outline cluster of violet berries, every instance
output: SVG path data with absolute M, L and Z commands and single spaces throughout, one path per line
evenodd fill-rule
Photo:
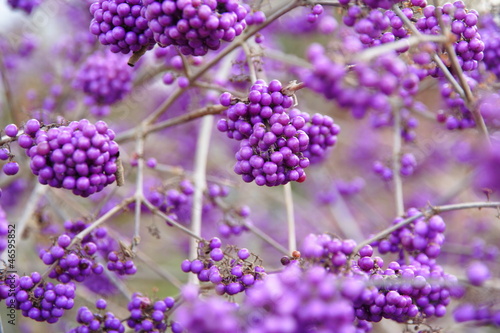
M 410 176 L 414 173 L 417 166 L 417 162 L 415 156 L 411 153 L 406 153 L 401 155 L 399 162 L 400 162 L 400 167 L 399 171 L 400 175 L 405 176 Z M 392 180 L 393 176 L 393 170 L 380 161 L 375 161 L 372 166 L 373 172 L 383 180 L 386 181 Z
M 235 156 L 237 160 L 234 170 L 246 182 L 254 181 L 258 185 L 276 186 L 285 184 L 291 181 L 303 182 L 306 177 L 304 169 L 310 164 L 309 160 L 304 154 L 309 144 L 309 137 L 303 129 L 307 121 L 297 112 L 291 112 L 290 109 L 293 105 L 293 98 L 282 91 L 283 87 L 278 80 L 273 80 L 267 85 L 263 80 L 257 80 L 251 88 L 248 97 L 248 103 L 242 102 L 233 103 L 233 99 L 230 93 L 223 93 L 220 98 L 221 105 L 230 107 L 226 112 L 227 119 L 221 119 L 216 126 L 222 132 L 226 132 L 227 136 L 240 141 L 240 148 Z
M 49 249 L 40 251 L 39 255 L 45 265 L 51 265 L 57 262 L 56 266 L 50 271 L 48 276 L 61 282 L 66 283 L 73 280 L 78 282 L 82 282 L 89 276 L 93 274 L 99 275 L 103 273 L 104 267 L 95 261 L 95 257 L 100 249 L 102 251 L 103 240 L 107 235 L 105 228 L 100 228 L 93 231 L 82 240 L 80 245 L 70 246 L 73 239 L 78 232 L 84 230 L 88 225 L 81 221 L 66 221 L 65 225 L 67 232 L 59 236 L 56 241 Z
M 42 276 L 38 272 L 34 272 L 27 276 L 20 277 L 16 274 L 4 274 L 0 280 L 0 301 L 4 300 L 9 306 L 21 311 L 22 315 L 37 321 L 51 323 L 56 323 L 63 315 L 65 311 L 73 308 L 75 295 L 75 287 L 74 283 L 62 284 L 53 284 L 42 280 Z
M 88 307 L 84 306 L 79 308 L 76 318 L 76 320 L 81 325 L 68 331 L 68 333 L 105 332 L 109 332 L 124 333 L 125 328 L 120 319 L 110 312 L 105 312 L 107 305 L 106 301 L 103 299 L 98 299 L 95 304 L 98 311 L 97 313 L 93 313 Z
M 352 115 L 358 119 L 363 118 L 370 109 L 374 127 L 380 127 L 392 124 L 392 107 L 390 101 L 390 96 L 395 95 L 401 97 L 405 108 L 413 104 L 412 96 L 417 93 L 420 80 L 419 75 L 394 53 L 388 53 L 378 57 L 370 63 L 358 62 L 351 69 L 347 69 L 345 63 L 331 60 L 324 47 L 318 44 L 314 44 L 309 47 L 308 58 L 313 65 L 313 69 L 304 73 L 302 78 L 307 87 L 331 100 L 336 100 L 338 105 L 351 111 Z
M 224 211 L 224 215 L 222 220 L 218 227 L 219 234 L 226 239 L 232 235 L 238 236 L 244 231 L 248 231 L 247 223 L 249 223 L 248 219 L 250 215 L 250 208 L 247 206 L 240 206 L 242 207 L 233 208 L 227 211 Z
M 167 312 L 174 307 L 175 301 L 173 297 L 168 297 L 163 300 L 154 301 L 140 293 L 134 293 L 131 300 L 128 305 L 128 310 L 130 311 L 130 315 L 127 321 L 127 325 L 132 328 L 137 332 L 149 333 L 150 332 L 165 332 L 169 324 L 167 322 L 168 316 Z
M 444 241 L 444 232 L 446 228 L 446 224 L 440 216 L 434 215 L 427 220 L 422 216 L 417 218 L 410 223 L 395 231 L 386 239 L 381 240 L 377 244 L 379 252 L 383 254 L 390 252 L 395 253 L 403 253 L 404 251 L 411 254 L 424 254 L 429 258 L 434 259 L 438 257 L 441 251 L 441 246 Z M 414 208 L 410 208 L 407 212 L 406 217 L 410 218 L 421 214 L 418 210 Z M 393 225 L 396 225 L 405 219 L 400 217 L 393 220 Z
M 147 199 L 156 207 L 177 222 L 187 222 L 185 219 L 184 212 L 188 210 L 191 202 L 192 196 L 194 192 L 194 187 L 191 181 L 187 179 L 182 179 L 176 187 L 170 187 L 166 188 L 162 186 L 155 185 L 146 188 L 145 194 Z
M 245 17 L 247 16 L 247 10 L 235 0 L 188 0 L 184 1 L 162 0 L 144 0 L 143 4 L 146 10 L 144 14 L 155 41 L 162 46 L 177 45 L 181 54 L 188 55 L 203 56 L 210 50 L 215 50 L 219 49 L 222 41 L 232 42 L 235 37 L 240 35 L 246 27 Z
M 184 332 L 197 333 L 211 332 L 226 333 L 239 333 L 243 332 L 241 325 L 237 316 L 238 310 L 238 305 L 223 298 L 215 296 L 207 297 L 198 297 L 200 290 L 194 285 L 186 285 L 181 289 L 181 294 L 184 304 L 176 310 L 176 318 L 177 322 L 173 322 L 171 328 L 173 333 L 180 333 Z
M 203 282 L 210 282 L 214 284 L 216 293 L 220 295 L 228 294 L 233 295 L 242 292 L 251 287 L 259 280 L 266 276 L 265 269 L 261 266 L 256 264 L 258 258 L 245 248 L 238 249 L 233 246 L 228 246 L 224 249 L 221 248 L 222 244 L 219 238 L 215 237 L 208 241 L 200 241 L 198 251 L 198 258 L 191 261 L 186 259 L 181 263 L 181 270 L 187 273 L 191 272 L 197 275 L 199 280 Z
M 111 271 L 113 271 L 120 275 L 132 275 L 136 273 L 137 269 L 132 259 L 129 254 L 122 251 L 113 251 L 108 253 L 107 260 L 108 258 L 107 268 Z
M 114 53 L 125 53 L 136 52 L 144 48 L 152 49 L 155 44 L 152 31 L 148 28 L 148 23 L 144 16 L 145 8 L 142 4 L 142 0 L 100 0 L 93 3 L 90 7 L 90 12 L 93 18 L 90 24 L 90 32 L 98 37 L 99 41 L 102 45 L 110 45 L 110 51 Z
M 496 75 L 498 79 L 500 76 L 500 28 L 496 22 L 493 15 L 483 15 L 480 20 L 481 24 L 480 34 L 484 43 L 485 50 L 483 51 L 484 55 L 483 61 L 487 69 Z
M 470 303 L 463 303 L 453 310 L 453 316 L 456 322 L 461 323 L 475 321 L 482 323 L 482 325 L 490 325 L 496 328 L 500 327 L 500 309 L 497 307 L 492 307 L 488 305 L 477 305 Z
M 310 234 L 305 237 L 301 247 L 300 255 L 302 259 L 309 263 L 322 265 L 327 271 L 333 272 L 337 272 L 343 268 L 348 262 L 349 257 L 352 255 L 357 243 L 349 239 L 341 240 L 326 234 Z M 287 265 L 291 262 L 286 257 L 282 258 L 282 263 Z
M 97 52 L 89 56 L 83 64 L 81 65 L 76 74 L 73 83 L 73 88 L 83 91 L 85 95 L 84 103 L 89 106 L 92 114 L 102 117 L 109 114 L 109 105 L 113 104 L 124 98 L 132 89 L 133 68 L 127 65 L 126 59 L 121 55 L 115 54 L 109 51 Z
M 337 136 L 340 132 L 340 126 L 334 123 L 334 121 L 330 116 L 317 113 L 312 116 L 305 112 L 301 112 L 297 109 L 292 109 L 290 112 L 291 117 L 298 115 L 304 118 L 306 123 L 302 130 L 309 136 L 309 144 L 307 148 L 304 152 L 304 156 L 307 157 L 312 164 L 320 162 L 326 158 L 329 148 L 334 146 L 337 141 Z
M 368 14 L 364 15 L 364 11 L 360 6 L 350 6 L 343 18 L 343 22 L 348 26 L 353 28 L 355 32 L 359 34 L 359 39 L 365 47 L 370 47 L 393 42 L 399 39 L 408 37 L 408 32 L 404 25 L 403 21 L 392 11 L 390 10 L 383 12 L 377 9 L 369 11 Z M 409 8 L 405 8 L 401 11 L 410 19 L 413 17 L 413 11 Z M 397 50 L 401 52 L 405 51 L 409 48 L 407 47 Z
M 457 40 L 453 45 L 457 56 L 458 62 L 464 71 L 470 71 L 476 69 L 479 63 L 484 57 L 483 51 L 485 46 L 478 31 L 477 22 L 478 24 L 478 13 L 474 10 L 469 10 L 465 8 L 465 4 L 461 1 L 456 1 L 453 3 L 448 3 L 437 7 L 437 10 L 441 11 L 441 19 L 445 25 L 451 26 L 451 32 Z M 416 21 L 415 25 L 418 30 L 425 34 L 437 35 L 442 33 L 436 13 L 436 7 L 429 5 L 423 8 L 423 16 Z M 437 67 L 430 71 L 429 74 L 436 77 L 442 75 L 442 73 Z
M 69 189 L 76 195 L 87 197 L 92 194 L 100 191 L 106 186 L 116 181 L 117 161 L 119 150 L 118 144 L 114 141 L 115 134 L 104 121 L 97 121 L 94 125 L 85 119 L 74 121 L 65 126 L 53 126 L 42 127 L 37 119 L 30 119 L 24 127 L 24 133 L 18 137 L 18 144 L 26 150 L 26 154 L 31 158 L 30 166 L 33 174 L 37 176 L 41 184 L 47 184 L 52 187 Z
M 457 278 L 444 272 L 443 268 L 436 264 L 435 260 L 422 253 L 408 258 L 408 265 L 404 258 L 391 262 L 385 269 L 383 258 L 374 255 L 374 248 L 368 244 L 359 250 L 359 258 L 353 259 L 353 253 L 356 243 L 350 240 L 341 240 L 325 234 L 321 235 L 312 235 L 307 236 L 301 251 L 301 259 L 292 261 L 286 257 L 282 259 L 282 263 L 289 265 L 299 262 L 302 267 L 319 267 L 327 273 L 336 273 L 338 277 L 343 277 L 346 285 L 343 290 L 350 289 L 346 293 L 352 296 L 351 301 L 357 319 L 377 322 L 384 318 L 390 319 L 400 322 L 405 322 L 409 319 L 418 317 L 423 314 L 428 317 L 436 316 L 441 317 L 445 315 L 447 306 L 450 302 L 452 297 L 460 297 L 462 292 L 457 283 Z
M 330 331 L 333 326 L 337 332 L 367 332 L 371 330 L 371 323 L 356 320 L 356 314 L 352 303 L 364 294 L 365 290 L 364 284 L 355 279 L 345 280 L 338 276 L 330 273 L 321 266 L 313 266 L 305 270 L 301 269 L 297 262 L 292 262 L 280 273 L 271 275 L 253 288 L 247 291 L 247 296 L 242 307 L 247 314 L 247 321 L 249 325 L 247 332 L 306 332 L 312 329 L 320 331 Z

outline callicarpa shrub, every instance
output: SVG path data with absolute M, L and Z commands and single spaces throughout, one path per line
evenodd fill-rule
M 51 332 L 84 333 L 115 332 L 232 333 L 494 332 L 500 330 L 500 268 L 498 264 L 500 235 L 500 89 L 500 11 L 493 1 L 369 0 L 19 0 L 0 3 L 0 332 Z

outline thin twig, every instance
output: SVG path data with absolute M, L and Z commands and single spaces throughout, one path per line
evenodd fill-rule
M 363 51 L 357 56 L 354 58 L 358 61 L 368 61 L 381 55 L 385 54 L 390 51 L 396 51 L 402 48 L 406 47 L 410 47 L 421 43 L 428 42 L 433 42 L 444 43 L 449 39 L 444 36 L 426 35 L 419 34 L 421 35 L 415 35 L 408 38 L 397 40 L 399 41 L 392 42 L 369 48 Z
M 288 64 L 292 66 L 296 66 L 308 69 L 314 69 L 311 63 L 304 59 L 292 54 L 287 54 L 279 50 L 271 49 L 267 48 L 263 50 L 263 56 L 271 59 L 280 61 L 280 62 Z
M 162 278 L 169 282 L 178 289 L 181 289 L 182 285 L 183 285 L 181 281 L 176 277 L 172 274 L 166 270 L 162 269 L 158 264 L 157 262 L 156 262 L 144 253 L 141 251 L 137 251 L 136 255 L 139 260 L 140 260 L 148 267 Z
M 206 187 L 206 172 L 208 155 L 211 135 L 214 119 L 212 115 L 210 115 L 203 118 L 198 136 L 196 153 L 195 157 L 194 174 L 193 176 L 195 189 L 193 195 L 193 199 L 191 219 L 191 229 L 193 233 L 201 237 L 202 216 L 203 194 Z M 198 256 L 198 243 L 195 238 L 190 238 L 190 247 L 189 258 L 192 260 Z M 189 283 L 199 284 L 199 280 L 193 275 L 189 275 Z
M 203 240 L 199 235 L 195 234 L 189 229 L 180 224 L 172 219 L 162 212 L 150 202 L 147 199 L 143 198 L 143 202 L 152 212 L 154 214 L 158 216 L 163 219 L 170 224 L 175 227 L 182 231 L 188 235 L 200 241 Z
M 17 113 L 16 105 L 12 96 L 12 92 L 7 76 L 7 71 L 4 62 L 4 58 L 0 52 L 0 77 L 2 84 L 5 96 L 6 106 L 7 110 L 6 114 L 10 116 L 12 122 L 17 122 L 21 120 L 16 117 Z
M 288 232 L 288 242 L 289 254 L 298 249 L 297 248 L 296 236 L 295 223 L 294 214 L 293 201 L 293 197 L 292 192 L 291 185 L 292 184 L 288 183 L 283 186 L 285 203 L 286 209 L 287 218 Z
M 68 248 L 70 248 L 77 243 L 81 242 L 81 240 L 96 228 L 111 217 L 118 212 L 122 210 L 128 205 L 135 200 L 134 196 L 122 200 L 122 202 L 111 209 L 95 221 L 89 226 L 75 236 L 72 241 Z
M 428 217 L 439 214 L 443 212 L 458 210 L 479 208 L 477 209 L 486 208 L 491 208 L 500 209 L 500 202 L 468 202 L 470 203 L 453 204 L 449 205 L 437 206 L 432 206 L 424 211 L 411 217 L 406 219 L 399 223 L 391 226 L 372 237 L 362 242 L 355 248 L 354 253 L 357 253 L 363 247 L 388 236 L 393 232 L 401 228 L 422 217 Z
M 41 184 L 37 182 L 27 202 L 24 210 L 22 215 L 19 220 L 16 224 L 15 243 L 18 247 L 21 238 L 28 223 L 31 219 L 37 207 L 40 200 L 49 187 Z M 7 256 L 7 251 L 2 252 L 2 260 L 6 260 Z
M 404 213 L 404 207 L 403 190 L 402 179 L 400 173 L 400 159 L 402 142 L 401 137 L 401 117 L 399 108 L 394 108 L 393 114 L 394 120 L 393 147 L 392 165 L 393 167 L 393 177 L 395 198 L 396 210 L 396 215 L 401 217 Z
M 252 53 L 247 43 L 246 42 L 242 44 L 242 47 L 245 53 L 247 62 L 247 65 L 249 69 L 249 73 L 251 82 L 253 83 L 258 80 L 257 79 L 257 73 L 254 62 Z
M 317 4 L 328 6 L 338 7 L 342 7 L 344 5 L 341 5 L 338 1 L 330 0 L 318 0 L 314 1 L 310 1 L 312 2 L 310 3 Z
M 141 207 L 143 195 L 144 157 L 144 150 L 145 138 L 141 130 L 137 135 L 136 147 L 137 161 L 137 173 L 135 195 L 134 194 L 135 199 L 134 230 L 134 235 L 132 243 L 132 250 L 139 244 L 140 240 L 140 233 L 141 211 Z
M 244 94 L 238 91 L 232 89 L 226 86 L 221 86 L 213 82 L 207 83 L 209 82 L 203 82 L 200 81 L 193 83 L 193 86 L 205 89 L 215 90 L 222 93 L 224 92 L 228 92 L 233 96 L 241 99 L 245 98 Z
M 192 120 L 209 115 L 218 114 L 227 109 L 227 107 L 220 105 L 211 105 L 173 118 L 157 123 L 153 125 L 146 126 L 145 133 L 149 134 L 166 128 L 185 123 Z M 136 134 L 136 127 L 126 131 L 118 134 L 114 140 L 118 143 L 122 143 L 129 140 L 134 138 Z
M 283 253 L 285 255 L 290 255 L 291 253 L 284 247 L 277 242 L 264 232 L 252 224 L 248 222 L 244 222 L 244 226 L 247 228 L 258 237 L 273 247 L 279 252 Z

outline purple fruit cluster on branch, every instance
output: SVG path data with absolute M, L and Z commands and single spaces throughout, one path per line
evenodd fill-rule
M 104 121 L 99 121 L 94 124 L 85 119 L 74 121 L 65 126 L 59 126 L 48 128 L 44 128 L 37 119 L 28 120 L 23 133 L 18 140 L 20 146 L 26 150 L 26 154 L 30 159 L 30 167 L 33 173 L 38 177 L 39 183 L 53 187 L 69 189 L 76 195 L 86 197 L 103 189 L 108 185 L 115 182 L 118 166 L 119 146 L 114 140 L 115 134 Z
M 216 50 L 220 48 L 222 41 L 230 42 L 240 35 L 246 27 L 245 17 L 248 11 L 236 0 L 183 0 L 179 1 L 167 0 L 144 0 L 145 12 L 145 17 L 152 32 L 156 42 L 162 46 L 177 45 L 182 54 L 200 56 L 207 54 L 208 50 Z
M 111 52 L 118 53 L 120 52 L 126 54 L 132 52 L 137 52 L 143 48 L 152 49 L 155 44 L 152 31 L 149 29 L 147 20 L 144 16 L 145 8 L 141 0 L 100 0 L 90 5 L 90 12 L 93 18 L 90 24 L 90 32 L 98 37 L 100 43 L 104 45 L 110 45 Z
M 69 333 L 126 332 L 219 333 L 358 333 L 403 331 L 425 333 L 497 330 L 500 326 L 500 309 L 497 303 L 499 243 L 500 87 L 500 14 L 491 4 L 471 0 L 442 3 L 421 0 L 67 0 L 60 2 L 33 0 L 7 0 L 7 7 L 24 10 L 22 20 L 13 15 L 1 23 L 8 33 L 0 35 L 0 303 L 6 305 L 8 321 L 0 321 L 0 332 L 14 324 L 26 331 L 63 331 Z

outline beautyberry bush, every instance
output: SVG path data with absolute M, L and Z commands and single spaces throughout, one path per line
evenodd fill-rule
M 0 332 L 56 332 L 79 333 L 116 332 L 233 333 L 495 332 L 500 329 L 499 283 L 500 137 L 500 12 L 493 1 L 362 0 L 6 0 L 0 6 Z

